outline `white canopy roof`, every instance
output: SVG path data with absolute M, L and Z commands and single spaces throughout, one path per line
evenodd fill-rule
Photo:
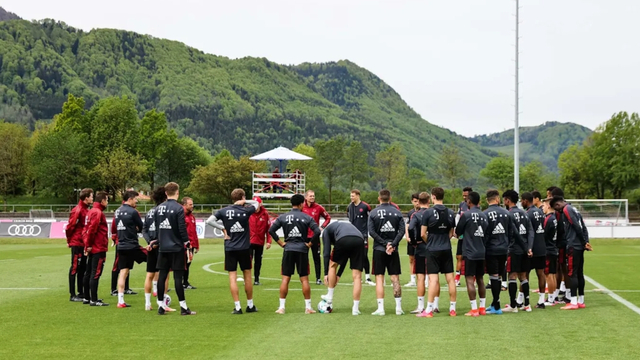
M 279 147 L 261 154 L 259 154 L 250 158 L 252 160 L 256 160 L 260 161 L 265 160 L 274 160 L 278 161 L 287 160 L 313 160 L 310 157 L 300 154 L 289 149 L 284 147 Z

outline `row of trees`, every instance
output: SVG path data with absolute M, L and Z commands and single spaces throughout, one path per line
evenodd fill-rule
M 617 198 L 626 198 L 630 192 L 638 189 L 640 185 L 640 116 L 636 113 L 621 112 L 613 115 L 611 119 L 597 128 L 595 132 L 580 145 L 573 145 L 561 154 L 558 163 L 560 174 L 560 183 L 568 193 L 575 197 L 580 198 L 596 197 L 601 199 L 610 197 Z
M 31 135 L 22 125 L 0 122 L 0 194 L 7 195 L 42 192 L 71 199 L 75 198 L 75 189 L 88 186 L 110 190 L 114 195 L 134 186 L 144 189 L 152 189 L 156 184 L 171 180 L 186 184 L 190 182 L 193 169 L 200 165 L 206 165 L 211 161 L 210 155 L 191 139 L 177 136 L 169 127 L 165 115 L 154 110 L 149 111 L 139 118 L 133 101 L 125 97 L 113 97 L 98 101 L 89 110 L 85 109 L 84 99 L 70 95 L 62 110 L 50 124 L 40 124 Z

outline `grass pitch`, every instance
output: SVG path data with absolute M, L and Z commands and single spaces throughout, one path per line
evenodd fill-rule
M 67 276 L 71 256 L 63 240 L 38 239 L 30 240 L 0 239 L 0 359 L 66 359 L 73 358 L 112 359 L 212 359 L 285 359 L 289 358 L 402 359 L 418 357 L 457 358 L 590 358 L 638 358 L 640 343 L 633 340 L 640 329 L 640 315 L 587 282 L 586 309 L 564 312 L 557 307 L 525 313 L 469 318 L 462 316 L 470 307 L 465 287 L 458 288 L 458 317 L 452 318 L 443 313 L 431 319 L 420 319 L 408 314 L 417 304 L 415 288 L 403 288 L 403 307 L 407 315 L 395 316 L 391 287 L 386 287 L 386 317 L 369 316 L 376 308 L 374 287 L 364 285 L 360 308 L 363 316 L 351 316 L 351 286 L 338 285 L 334 299 L 334 313 L 306 315 L 299 283 L 294 276 L 287 301 L 287 315 L 281 316 L 273 313 L 277 308 L 281 249 L 277 246 L 265 252 L 260 286 L 254 287 L 254 301 L 260 312 L 254 314 L 232 315 L 233 302 L 228 290 L 228 279 L 223 273 L 223 248 L 220 243 L 207 241 L 191 266 L 191 282 L 199 289 L 186 291 L 187 303 L 198 315 L 184 318 L 174 312 L 164 317 L 144 311 L 143 283 L 145 274 L 144 264 L 136 265 L 131 276 L 131 287 L 139 291 L 139 295 L 124 297 L 133 307 L 126 309 L 116 309 L 116 298 L 109 296 L 110 270 L 114 256 L 113 247 L 109 252 L 98 295 L 112 305 L 103 309 L 68 301 Z M 640 306 L 640 274 L 636 270 L 640 254 L 640 240 L 593 240 L 594 252 L 586 254 L 585 274 L 636 306 Z M 312 301 L 315 307 L 325 290 L 324 286 L 312 285 Z M 404 255 L 402 285 L 408 281 L 408 257 Z M 443 288 L 440 303 L 441 309 L 448 309 L 448 292 Z M 341 283 L 351 282 L 348 270 Z M 508 299 L 508 293 L 502 292 L 503 305 Z M 241 291 L 242 306 L 246 307 L 246 299 Z M 531 293 L 532 303 L 537 302 L 537 294 Z M 532 273 L 532 286 L 537 281 Z M 174 291 L 169 294 L 177 301 Z

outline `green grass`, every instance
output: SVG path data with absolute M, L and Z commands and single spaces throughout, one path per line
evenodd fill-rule
M 607 295 L 592 291 L 594 287 L 587 283 L 586 310 L 563 312 L 558 307 L 525 313 L 469 318 L 462 316 L 470 308 L 466 292 L 458 292 L 458 317 L 454 318 L 441 314 L 431 319 L 392 315 L 394 306 L 391 289 L 386 287 L 386 317 L 375 317 L 368 315 L 376 308 L 374 287 L 364 286 L 361 304 L 362 316 L 351 316 L 351 287 L 342 285 L 336 289 L 333 314 L 304 315 L 304 305 L 298 281 L 292 281 L 287 303 L 287 315 L 274 315 L 278 302 L 279 266 L 282 251 L 277 247 L 265 252 L 262 286 L 255 288 L 254 300 L 260 311 L 256 314 L 230 315 L 233 306 L 226 276 L 203 271 L 203 266 L 214 263 L 210 268 L 223 273 L 223 247 L 217 242 L 209 242 L 195 258 L 190 281 L 199 288 L 186 293 L 188 305 L 199 314 L 192 317 L 182 317 L 174 313 L 161 317 L 152 312 L 145 312 L 143 291 L 138 295 L 125 297 L 133 308 L 117 310 L 114 297 L 108 296 L 113 250 L 108 253 L 106 271 L 101 280 L 99 295 L 113 305 L 106 308 L 95 308 L 68 301 L 67 282 L 69 255 L 63 240 L 18 240 L 0 239 L 0 310 L 0 359 L 53 359 L 89 356 L 96 359 L 188 358 L 207 359 L 367 358 L 404 359 L 427 353 L 431 358 L 516 358 L 521 357 L 552 358 L 560 355 L 564 358 L 635 358 L 640 352 L 640 343 L 628 340 L 637 333 L 640 316 Z M 640 240 L 595 240 L 595 251 L 586 255 L 586 274 L 611 290 L 640 290 L 640 276 L 635 270 L 640 254 Z M 403 288 L 403 307 L 407 313 L 416 306 L 416 290 Z M 142 288 L 145 264 L 136 266 L 132 273 L 131 287 Z M 624 298 L 640 306 L 640 292 L 618 292 Z M 324 291 L 322 286 L 312 285 L 312 299 L 315 307 Z M 447 292 L 442 290 L 440 308 L 447 309 Z M 3 290 L 7 288 L 47 288 L 43 290 Z M 403 269 L 408 269 L 408 258 L 403 256 Z M 409 274 L 401 275 L 402 284 L 407 282 Z M 509 296 L 503 291 L 502 302 Z M 538 298 L 532 293 L 532 302 Z M 343 283 L 351 281 L 345 276 Z

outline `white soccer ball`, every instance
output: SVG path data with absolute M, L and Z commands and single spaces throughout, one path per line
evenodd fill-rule
M 321 313 L 330 313 L 332 312 L 332 308 L 327 301 L 323 300 L 322 300 L 318 303 L 317 308 L 318 312 Z
M 167 307 L 169 307 L 171 303 L 171 297 L 167 294 L 165 294 L 164 297 L 164 305 Z
M 240 277 L 238 277 L 237 280 L 237 282 L 244 282 L 244 279 Z

